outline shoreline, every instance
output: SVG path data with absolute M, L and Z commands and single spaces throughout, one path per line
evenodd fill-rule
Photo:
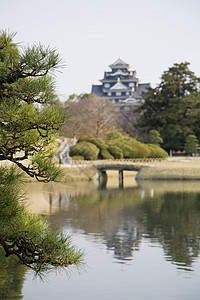
M 136 181 L 148 180 L 167 181 L 178 181 L 182 180 L 187 181 L 187 180 L 196 181 L 200 181 L 200 157 L 170 157 L 165 160 L 148 163 L 136 163 L 135 165 L 139 171 L 124 171 L 125 176 L 133 176 Z M 63 182 L 93 181 L 98 181 L 99 176 L 97 167 L 95 165 L 93 166 L 86 165 L 82 166 L 76 166 L 62 165 L 63 172 L 64 174 L 63 178 Z M 118 171 L 106 171 L 109 177 L 119 177 Z M 38 180 L 29 177 L 26 175 L 28 181 L 36 181 Z M 3 163 L 9 165 L 12 163 L 6 162 Z
M 130 171 L 130 177 L 133 172 L 136 181 L 147 180 L 163 180 L 170 181 L 175 180 L 173 181 L 184 180 L 196 180 L 196 181 L 200 180 L 200 157 L 169 157 L 169 158 L 160 162 L 152 162 L 147 165 L 138 164 L 139 172 Z M 66 167 L 62 166 L 65 173 L 65 181 L 69 181 L 96 180 L 98 172 L 95 166 L 91 167 L 87 166 L 83 167 Z M 112 174 L 112 172 L 108 171 L 108 176 L 113 176 L 118 176 L 118 173 L 115 175 Z

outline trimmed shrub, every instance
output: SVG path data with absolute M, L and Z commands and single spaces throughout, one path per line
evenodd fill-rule
M 109 146 L 107 150 L 109 151 L 112 156 L 116 159 L 122 159 L 124 157 L 123 152 L 119 147 L 115 145 L 110 145 L 112 146 Z
M 168 153 L 165 150 L 154 144 L 147 144 L 148 148 L 149 146 L 150 152 L 150 153 L 148 157 L 151 158 L 162 158 L 164 159 L 168 157 Z
M 114 158 L 107 149 L 103 149 L 102 151 L 101 149 L 100 155 L 102 159 L 114 159 Z
M 75 160 L 79 161 L 80 160 L 84 160 L 84 157 L 82 156 L 73 156 L 72 159 Z
M 107 149 L 107 147 L 106 143 L 103 139 L 92 137 L 94 136 L 83 136 L 79 138 L 78 143 L 84 141 L 89 142 L 97 146 L 100 150 Z
M 98 156 L 100 150 L 93 144 L 88 142 L 82 141 L 84 142 L 80 142 L 70 148 L 70 156 L 83 156 L 85 160 L 96 160 Z
M 144 158 L 148 157 L 148 156 L 150 153 L 150 151 L 146 144 L 144 144 L 134 139 L 133 140 L 132 142 L 131 140 L 131 145 L 133 149 L 135 157 L 136 158 Z
M 124 158 L 135 158 L 135 154 L 131 146 L 124 144 L 120 144 L 119 146 L 123 153 Z
M 104 150 L 107 149 L 108 146 L 107 146 L 105 141 L 102 139 L 98 138 L 94 138 L 92 139 L 88 139 L 88 142 L 92 143 L 97 146 L 100 150 Z
M 120 132 L 112 132 L 108 135 L 109 139 L 105 140 L 91 136 L 83 136 L 79 139 L 77 144 L 70 149 L 70 156 L 82 156 L 86 160 L 107 159 L 136 158 L 164 158 L 168 157 L 167 152 L 158 146 L 154 144 L 145 144 L 136 140 L 136 139 L 129 137 L 123 137 Z

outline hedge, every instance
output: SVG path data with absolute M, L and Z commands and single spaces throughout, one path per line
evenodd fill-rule
M 105 140 L 104 139 L 96 138 L 92 136 L 84 136 L 80 137 L 76 145 L 70 148 L 70 156 L 74 157 L 81 156 L 86 160 L 107 159 L 138 158 L 167 158 L 168 156 L 167 152 L 158 146 L 154 144 L 145 144 L 136 140 L 136 139 L 129 137 L 123 137 L 121 133 L 117 132 L 111 132 Z
M 150 152 L 149 158 L 166 158 L 168 157 L 168 153 L 165 150 L 158 146 L 154 144 L 147 144 L 148 148 L 149 146 Z
M 89 142 L 97 146 L 100 150 L 107 149 L 108 146 L 107 145 L 105 140 L 98 138 L 92 137 L 94 136 L 83 136 L 79 138 L 78 143 L 84 141 Z
M 110 145 L 112 146 L 109 146 L 107 150 L 109 151 L 112 156 L 116 159 L 122 159 L 124 156 L 123 152 L 119 147 L 115 145 Z
M 84 160 L 84 157 L 82 156 L 72 156 L 72 159 L 77 161 Z
M 105 150 L 101 150 L 100 155 L 102 159 L 114 159 L 114 155 L 113 157 L 108 150 L 104 149 Z
M 70 148 L 70 156 L 83 156 L 85 160 L 97 160 L 98 156 L 98 155 L 100 151 L 94 144 L 87 142 L 83 142 L 85 141 L 81 142 L 80 142 Z

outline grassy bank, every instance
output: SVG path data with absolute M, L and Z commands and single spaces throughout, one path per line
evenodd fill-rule
M 129 174 L 130 175 L 134 174 L 137 179 L 150 180 L 150 179 L 155 180 L 200 180 L 200 157 L 188 157 L 190 158 L 184 157 L 174 157 L 158 162 L 158 161 L 147 163 L 138 163 L 137 166 L 139 169 L 138 173 L 131 171 L 132 172 L 125 171 L 124 174 L 125 176 Z M 84 181 L 93 180 L 97 174 L 97 170 L 95 166 L 93 167 L 89 166 L 85 166 L 77 167 L 74 166 L 70 167 L 64 167 L 64 181 Z M 107 171 L 108 177 L 118 176 L 118 171 Z
M 93 180 L 96 174 L 97 174 L 97 170 L 95 167 L 85 166 L 77 167 L 71 166 L 73 167 L 63 167 L 64 178 L 64 181 L 89 181 Z
M 139 162 L 133 164 L 139 169 L 138 173 L 131 171 L 125 171 L 124 174 L 126 176 L 130 176 L 135 175 L 137 179 L 156 180 L 200 180 L 200 157 L 172 157 L 162 161 L 154 161 L 147 163 Z M 64 181 L 89 181 L 94 180 L 97 176 L 97 167 L 93 166 L 82 165 L 80 166 L 73 166 L 67 167 L 63 166 Z M 110 178 L 118 176 L 118 171 L 108 171 L 107 173 Z M 27 180 L 30 181 L 36 181 L 31 178 L 27 174 Z
M 154 164 L 154 163 L 148 166 L 142 166 L 140 170 L 137 175 L 138 180 L 139 179 L 154 179 L 183 180 L 200 180 L 200 158 L 198 157 L 194 157 L 189 158 L 185 157 L 173 157 L 159 163 Z

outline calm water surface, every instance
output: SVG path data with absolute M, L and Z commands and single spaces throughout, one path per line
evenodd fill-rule
M 23 286 L 21 290 L 21 297 L 11 299 L 40 300 L 52 300 L 77 299 L 88 300 L 112 299 L 161 300 L 185 299 L 196 300 L 200 298 L 200 182 L 140 182 L 136 184 L 131 178 L 131 184 L 127 180 L 124 189 L 118 189 L 116 182 L 109 181 L 106 189 L 99 189 L 92 183 L 80 183 L 76 185 L 34 184 L 29 185 L 29 199 L 26 204 L 29 209 L 35 212 L 48 214 L 51 227 L 61 229 L 71 234 L 74 242 L 79 248 L 85 248 L 86 267 L 78 272 L 73 269 L 69 277 L 65 273 L 48 275 L 45 282 L 41 282 L 39 279 L 33 280 L 33 274 L 29 271 L 22 275 Z

